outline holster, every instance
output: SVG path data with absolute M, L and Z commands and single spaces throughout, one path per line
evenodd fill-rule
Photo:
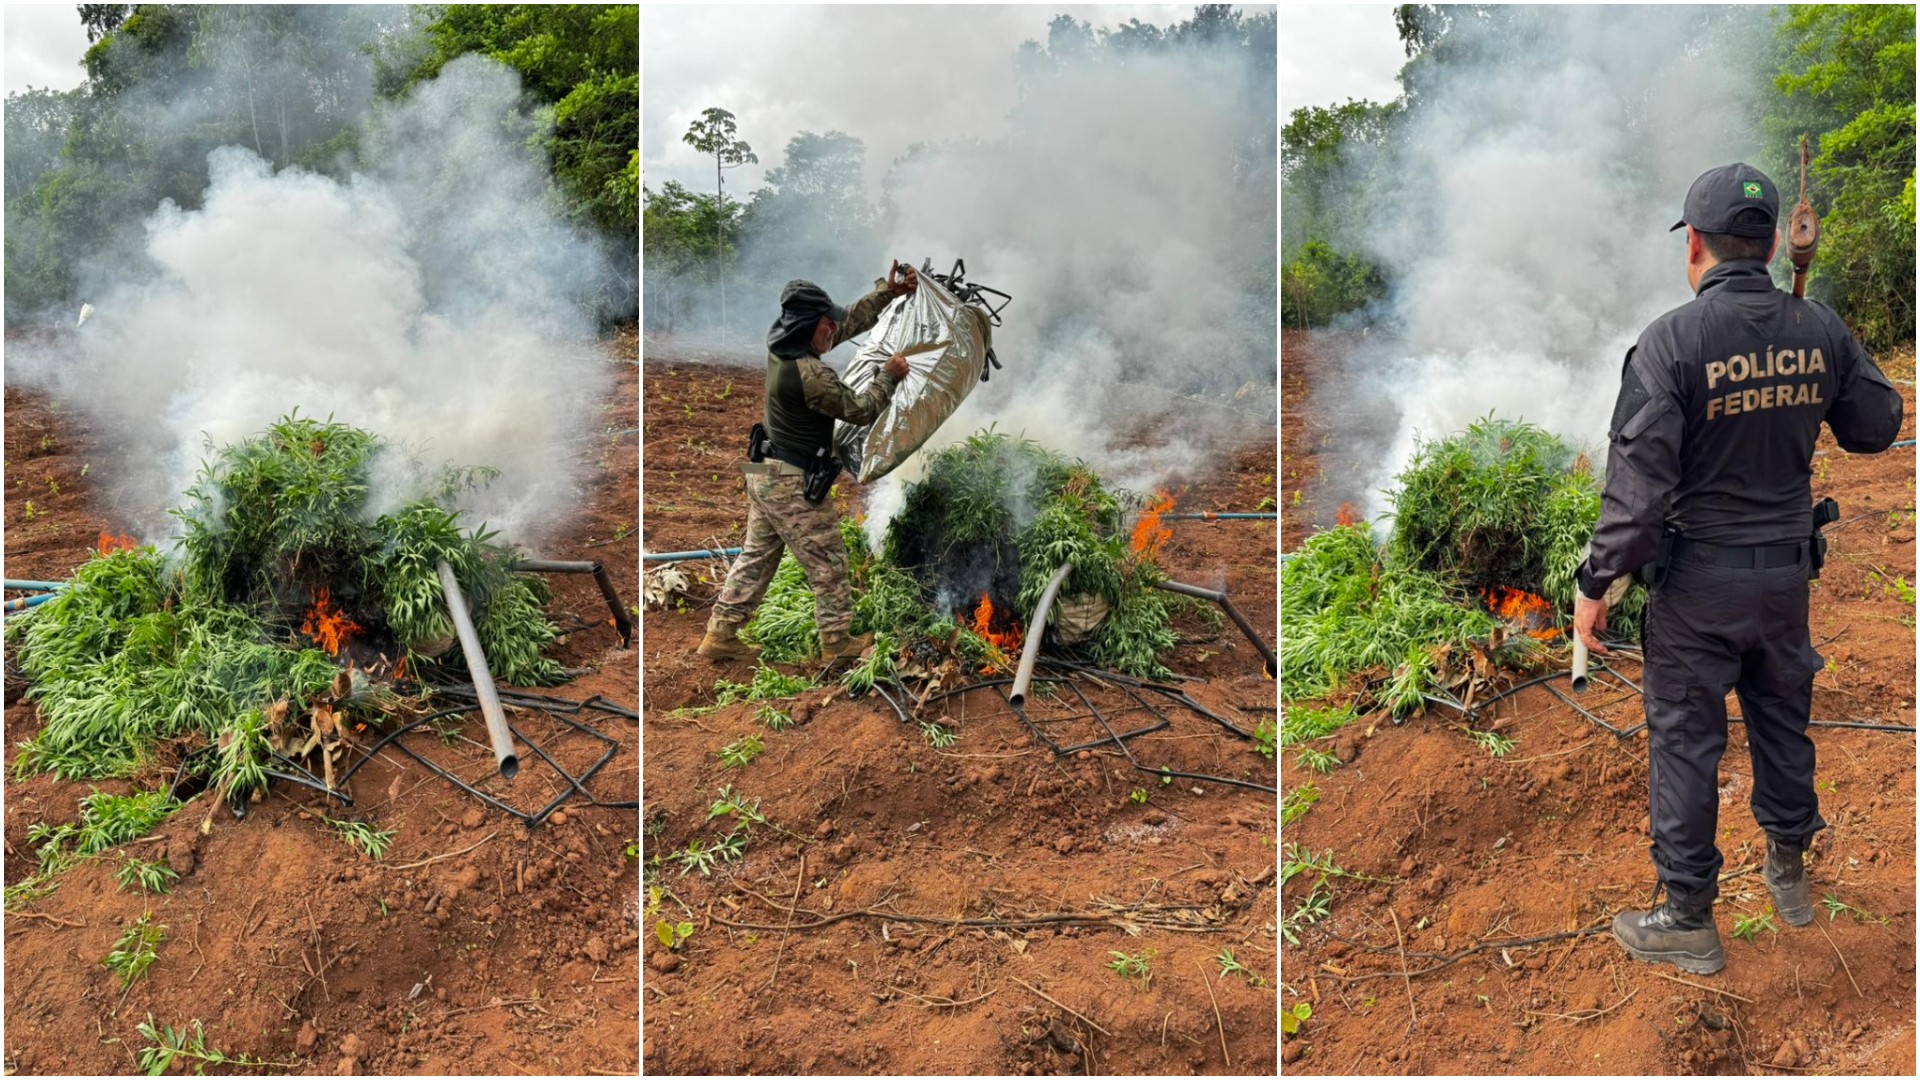
M 770 444 L 770 438 L 763 423 L 755 423 L 749 431 L 748 460 L 757 464 L 763 462 L 766 457 L 766 451 Z
M 809 504 L 818 505 L 827 498 L 840 471 L 839 463 L 831 455 L 830 449 L 824 447 L 819 449 L 805 467 L 803 482 L 803 496 Z
M 1813 525 L 1809 543 L 1809 555 L 1810 561 L 1809 580 L 1818 579 L 1828 550 L 1828 542 L 1822 531 L 1825 526 L 1838 520 L 1839 512 L 1837 502 L 1829 497 L 1824 497 L 1813 505 Z
M 1650 589 L 1658 586 L 1663 583 L 1672 561 L 1676 532 L 1670 528 L 1664 530 L 1659 538 L 1653 558 L 1637 570 L 1634 576 L 1644 585 Z

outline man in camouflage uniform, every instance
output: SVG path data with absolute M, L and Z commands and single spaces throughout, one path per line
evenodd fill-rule
M 831 454 L 834 420 L 860 425 L 875 421 L 908 371 L 904 356 L 895 355 L 866 388 L 855 393 L 819 357 L 872 327 L 891 299 L 917 289 L 915 271 L 897 265 L 849 310 L 836 305 L 818 285 L 802 280 L 789 281 L 781 296 L 782 315 L 770 328 L 764 423 L 769 439 L 764 462 L 742 465 L 750 505 L 743 547 L 720 592 L 697 652 L 714 660 L 754 657 L 758 651 L 738 640 L 738 632 L 760 604 L 786 549 L 791 549 L 814 591 L 816 621 L 824 659 L 859 656 L 871 643 L 871 635 L 851 636 L 852 602 L 846 555 L 832 501 L 810 504 L 802 493 L 805 466 L 823 447 Z

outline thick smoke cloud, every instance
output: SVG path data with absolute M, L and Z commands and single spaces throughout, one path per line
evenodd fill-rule
M 58 345 L 9 355 L 10 378 L 45 389 L 95 420 L 114 459 L 100 474 L 120 514 L 148 540 L 171 535 L 165 508 L 175 504 L 209 450 L 252 434 L 292 409 L 365 427 L 404 447 L 383 472 L 377 496 L 387 505 L 417 493 L 421 474 L 448 464 L 489 464 L 503 471 L 492 487 L 470 496 L 468 509 L 512 539 L 531 542 L 572 495 L 573 454 L 610 382 L 584 303 L 584 286 L 596 271 L 594 245 L 548 213 L 545 167 L 509 120 L 521 90 L 513 71 L 483 58 L 463 56 L 373 125 L 364 142 L 367 170 L 341 181 L 293 167 L 276 172 L 249 148 L 225 146 L 210 156 L 210 184 L 197 210 L 164 203 L 145 222 L 147 271 L 112 282 L 90 296 L 96 313 Z
M 1248 85 L 1241 56 L 1204 52 L 1135 58 L 1125 66 L 1068 66 L 1016 114 L 1014 131 L 1002 141 L 953 145 L 896 166 L 888 184 L 898 224 L 886 250 L 906 256 L 962 254 L 979 279 L 1014 294 L 994 346 L 1009 367 L 975 392 L 927 448 L 934 449 L 990 424 L 1086 459 L 1121 486 L 1147 489 L 1212 468 L 1221 452 L 1270 423 L 1275 373 L 1271 279 L 1249 275 L 1249 263 L 1273 261 L 1273 158 L 1248 140 L 1247 116 L 1259 114 L 1255 103 L 1221 91 Z M 882 528 L 914 468 L 912 462 L 874 493 L 869 519 Z M 1225 401 L 1247 387 L 1238 409 L 1195 405 L 1176 392 Z
M 830 126 L 861 137 L 869 123 L 894 143 L 917 122 L 918 141 L 883 172 L 878 227 L 836 235 L 800 215 L 764 236 L 743 226 L 729 308 L 741 360 L 759 359 L 755 335 L 774 319 L 778 284 L 795 276 L 815 279 L 843 303 L 864 292 L 892 257 L 944 270 L 963 257 L 971 278 L 1014 296 L 993 344 L 1004 365 L 903 469 L 869 492 L 869 526 L 881 530 L 927 454 L 989 425 L 1086 459 L 1115 483 L 1143 490 L 1214 469 L 1226 448 L 1271 436 L 1276 360 L 1274 289 L 1276 158 L 1271 23 L 1263 47 L 1188 39 L 1152 48 L 1098 48 L 1060 32 L 987 85 L 927 78 L 916 70 L 862 69 L 861 78 L 886 90 L 865 97 L 871 115 L 847 115 Z M 915 10 L 915 45 L 970 31 L 965 8 Z M 896 20 L 839 41 L 853 53 L 889 58 L 913 53 L 888 41 L 903 29 Z M 960 139 L 944 120 L 955 114 L 1001 117 L 992 131 Z M 695 303 L 682 332 L 710 335 L 716 313 Z M 676 286 L 676 297 L 717 291 L 697 273 Z M 672 355 L 672 343 L 650 339 L 650 353 Z M 659 287 L 658 265 L 648 263 L 649 290 Z M 767 146 L 755 144 L 765 164 L 779 163 Z
M 1383 265 L 1396 286 L 1385 315 L 1400 333 L 1362 346 L 1320 395 L 1319 414 L 1340 419 L 1352 456 L 1328 478 L 1340 496 L 1358 501 L 1370 516 L 1387 510 L 1384 493 L 1420 440 L 1443 437 L 1490 413 L 1529 420 L 1591 449 L 1601 449 L 1626 350 L 1651 318 L 1688 300 L 1683 233 L 1669 233 L 1691 181 L 1703 170 L 1759 154 L 1756 123 L 1768 18 L 1763 8 L 1547 7 L 1507 10 L 1493 20 L 1458 14 L 1444 55 L 1409 68 L 1412 104 L 1398 138 L 1377 155 L 1348 162 L 1355 183 L 1372 184 L 1346 244 Z

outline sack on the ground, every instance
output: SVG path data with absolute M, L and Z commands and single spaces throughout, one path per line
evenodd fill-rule
M 1054 630 L 1061 644 L 1069 646 L 1076 645 L 1090 637 L 1108 617 L 1109 606 L 1106 600 L 1098 594 L 1088 593 L 1059 598 L 1054 605 L 1049 624 Z
M 870 425 L 857 427 L 836 421 L 834 451 L 846 468 L 864 485 L 885 476 L 921 447 L 959 407 L 980 380 L 987 361 L 991 329 L 987 313 L 958 300 L 928 274 L 921 274 L 917 291 L 895 299 L 883 312 L 844 373 L 842 381 L 857 391 L 865 388 L 895 353 L 905 353 L 910 373 L 896 388 L 887 409 Z

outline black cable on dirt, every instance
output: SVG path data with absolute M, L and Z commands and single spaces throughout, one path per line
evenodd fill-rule
M 1103 714 L 1093 707 L 1089 699 L 1075 687 L 1076 691 L 1087 704 L 1091 713 L 1106 731 L 1135 770 L 1162 776 L 1176 776 L 1194 779 L 1196 775 L 1162 769 L 1151 769 L 1142 765 L 1134 758 L 1128 745 L 1114 729 Z M 1278 794 L 1277 787 L 1268 787 L 1249 782 L 1213 776 L 1209 782 L 1222 783 Z M 1165 720 L 1165 716 L 1139 696 L 1132 687 L 1125 690 L 1137 702 Z
M 579 803 L 615 809 L 638 809 L 638 800 L 602 800 L 585 786 L 618 753 L 618 741 L 573 716 L 587 710 L 638 720 L 636 712 L 596 695 L 582 702 L 510 690 L 501 691 L 502 699 L 520 709 L 544 713 L 551 720 L 603 744 L 605 751 L 581 774 L 570 773 L 542 745 L 511 724 L 511 734 L 525 744 L 560 777 L 565 787 L 557 796 L 536 810 L 524 811 L 479 788 L 399 741 L 403 735 L 441 718 L 472 713 L 475 705 L 460 705 L 438 710 L 414 719 L 385 734 L 336 779 L 340 787 L 389 744 L 468 795 L 519 820 L 529 828 L 535 827 L 568 801 L 577 798 Z M 478 693 L 468 684 L 429 687 L 436 692 L 459 698 L 474 698 Z
M 1045 661 L 1050 667 L 1090 675 L 1098 680 L 1110 680 L 1132 697 L 1138 705 L 1157 716 L 1158 723 L 1125 733 L 1117 732 L 1071 677 L 1064 676 L 1046 681 L 1059 683 L 1074 691 L 1088 709 L 1087 715 L 1097 720 L 1108 732 L 1107 738 L 1065 747 L 1055 742 L 1027 716 L 1024 708 L 1013 706 L 1003 691 L 999 696 L 1036 737 L 1058 758 L 1111 744 L 1117 744 L 1135 769 L 1157 775 L 1244 788 L 1278 796 L 1278 788 L 1233 778 L 1142 766 L 1132 755 L 1124 740 L 1170 727 L 1171 719 L 1133 691 L 1135 687 L 1157 692 L 1234 733 L 1250 739 L 1250 735 L 1212 712 L 1176 688 L 1137 679 L 1120 673 L 1050 658 Z M 930 705 L 977 690 L 1004 687 L 1014 682 L 1010 677 L 981 680 L 943 691 L 928 698 L 922 705 Z M 888 701 L 905 722 L 907 718 L 902 707 L 889 697 Z

